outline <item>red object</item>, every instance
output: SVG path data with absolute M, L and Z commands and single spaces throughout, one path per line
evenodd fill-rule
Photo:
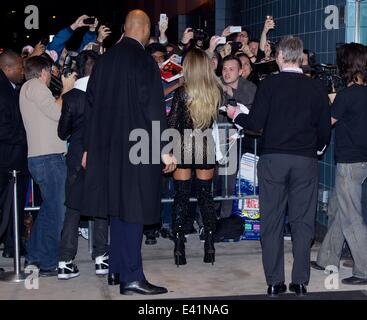
M 182 72 L 183 70 L 182 66 L 170 60 L 167 60 L 167 61 L 163 63 L 160 70 L 161 76 L 162 79 L 167 82 L 171 82 L 183 76 Z

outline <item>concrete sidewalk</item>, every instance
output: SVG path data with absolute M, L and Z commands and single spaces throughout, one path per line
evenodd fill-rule
M 144 268 L 147 279 L 154 284 L 165 286 L 169 289 L 169 294 L 158 296 L 120 296 L 118 286 L 108 286 L 106 277 L 97 277 L 94 272 L 94 264 L 89 255 L 87 241 L 79 236 L 79 251 L 76 261 L 80 271 L 80 277 L 62 282 L 56 278 L 40 278 L 38 290 L 26 290 L 24 284 L 16 284 L 0 282 L 0 299 L 13 300 L 40 300 L 139 300 L 206 297 L 265 294 L 267 287 L 264 277 L 261 256 L 261 247 L 258 241 L 243 241 L 236 243 L 224 243 L 216 244 L 216 262 L 214 266 L 203 264 L 203 244 L 199 239 L 198 235 L 189 235 L 186 252 L 188 265 L 178 268 L 174 265 L 173 256 L 173 242 L 159 237 L 157 245 L 151 246 L 143 245 L 143 256 Z M 327 277 L 322 271 L 312 270 L 311 279 L 308 292 L 321 292 L 328 291 L 324 284 Z M 351 270 L 341 267 L 339 275 L 339 291 L 367 290 L 367 286 L 346 286 L 341 284 L 341 279 L 351 276 Z M 286 262 L 285 260 L 287 281 L 289 284 L 292 263 L 291 242 L 285 240 Z M 0 257 L 0 266 L 8 271 L 12 269 L 13 261 Z M 315 258 L 318 248 L 316 244 L 311 255 Z

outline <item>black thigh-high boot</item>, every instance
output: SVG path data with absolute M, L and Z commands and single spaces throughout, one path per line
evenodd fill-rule
M 186 220 L 188 215 L 191 190 L 191 180 L 184 181 L 174 180 L 175 195 L 174 200 L 172 218 L 172 229 L 175 237 L 174 241 L 175 245 L 174 252 L 174 261 L 177 266 L 186 264 L 185 247 L 185 239 L 184 228 Z
M 204 263 L 210 263 L 214 264 L 215 260 L 214 235 L 215 230 L 216 226 L 216 214 L 214 201 L 213 197 L 212 186 L 212 180 L 201 180 L 197 179 L 197 191 L 198 201 L 200 209 L 202 216 L 204 227 L 204 235 L 205 239 L 204 250 Z

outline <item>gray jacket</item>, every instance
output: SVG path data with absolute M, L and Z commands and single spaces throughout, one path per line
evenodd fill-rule
M 236 99 L 237 102 L 242 104 L 251 109 L 252 105 L 254 101 L 257 88 L 256 85 L 249 81 L 241 77 L 239 81 L 238 87 L 236 90 L 232 90 L 234 94 L 233 97 L 229 96 L 228 94 L 224 92 L 223 95 L 223 105 L 227 104 L 228 99 L 232 98 Z M 224 115 L 220 114 L 218 118 L 218 122 L 222 123 L 224 122 L 228 122 L 228 118 Z

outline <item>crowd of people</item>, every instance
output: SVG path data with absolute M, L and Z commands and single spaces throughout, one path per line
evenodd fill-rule
M 36 266 L 41 277 L 57 276 L 62 281 L 80 276 L 76 261 L 78 245 L 78 228 L 82 215 L 94 218 L 94 244 L 92 257 L 97 275 L 108 275 L 109 285 L 120 285 L 120 294 L 164 294 L 168 289 L 148 283 L 143 271 L 141 248 L 144 232 L 149 244 L 154 244 L 159 233 L 174 242 L 173 261 L 178 266 L 186 264 L 185 235 L 193 231 L 193 220 L 197 220 L 204 245 L 204 263 L 215 264 L 214 238 L 217 220 L 232 215 L 232 202 L 224 201 L 218 206 L 214 201 L 213 182 L 217 177 L 216 141 L 214 135 L 205 135 L 218 123 L 227 123 L 246 134 L 243 152 L 253 152 L 253 141 L 258 138 L 260 146 L 258 176 L 260 189 L 261 241 L 268 294 L 273 297 L 285 292 L 283 232 L 286 212 L 292 232 L 294 262 L 290 290 L 300 296 L 306 294 L 310 276 L 310 260 L 318 198 L 318 157 L 324 153 L 329 143 L 332 125 L 336 127 L 336 152 L 337 172 L 335 193 L 336 215 L 314 266 L 321 270 L 330 265 L 338 266 L 344 241 L 348 242 L 354 261 L 353 276 L 342 281 L 346 284 L 367 284 L 367 221 L 363 208 L 362 185 L 367 176 L 367 111 L 367 48 L 358 44 L 345 44 L 339 49 L 337 63 L 346 89 L 329 96 L 323 85 L 308 75 L 309 56 L 300 38 L 290 36 L 285 37 L 275 44 L 268 40 L 268 33 L 275 28 L 275 19 L 268 15 L 259 41 L 245 28 L 233 33 L 229 26 L 220 34 L 209 38 L 203 30 L 186 29 L 178 45 L 167 40 L 168 19 L 159 23 L 159 37 L 150 37 L 151 23 L 144 11 L 134 10 L 127 15 L 121 39 L 107 51 L 102 44 L 112 31 L 84 14 L 70 26 L 60 31 L 46 47 L 40 42 L 33 48 L 27 45 L 19 54 L 9 49 L 0 55 L 0 187 L 1 209 L 6 202 L 11 170 L 18 170 L 18 200 L 20 209 L 24 206 L 30 175 L 40 189 L 42 203 L 28 239 L 21 252 L 26 258 L 26 265 Z M 151 144 L 161 146 L 159 162 L 135 163 L 131 161 L 132 134 L 136 128 L 146 130 Z M 183 70 L 176 81 L 168 82 L 161 80 L 160 69 L 169 58 L 181 63 Z M 77 28 L 88 28 L 78 51 L 67 51 L 66 44 Z M 179 138 L 179 147 L 167 150 L 160 136 L 167 129 L 175 129 Z M 14 256 L 14 236 L 10 224 L 3 239 L 7 257 Z M 234 194 L 237 173 L 228 177 L 229 194 Z M 161 198 L 171 194 L 174 189 L 174 204 L 161 205 Z M 199 213 L 189 205 L 191 195 L 197 196 Z M 148 147 L 148 158 L 152 160 L 157 155 Z M 159 133 L 152 129 L 152 122 L 159 123 Z M 20 220 L 24 218 L 24 210 L 19 210 Z

